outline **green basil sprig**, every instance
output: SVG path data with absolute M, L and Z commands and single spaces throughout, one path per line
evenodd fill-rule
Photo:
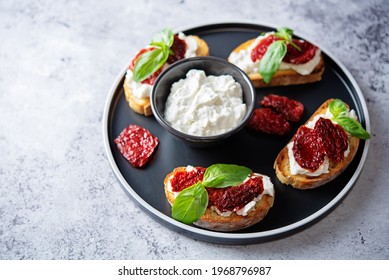
M 239 185 L 245 180 L 252 171 L 249 168 L 242 166 L 230 164 L 214 164 L 207 168 L 204 174 L 202 183 L 207 187 L 216 188 L 222 188 Z
M 138 59 L 136 60 L 133 73 L 133 78 L 135 82 L 139 82 L 151 76 L 152 74 L 163 66 L 172 52 L 170 49 L 173 43 L 174 39 L 174 34 L 171 29 L 165 29 L 155 35 L 150 45 L 155 48 L 151 51 L 146 52 L 140 55 Z
M 335 118 L 341 114 L 345 112 L 347 112 L 347 107 L 346 105 L 342 100 L 338 99 L 334 99 L 329 105 L 329 109 L 334 118 Z
M 287 47 L 283 41 L 274 41 L 268 48 L 260 63 L 259 67 L 259 71 L 265 83 L 269 83 L 271 80 L 273 76 L 279 67 L 287 51 Z
M 259 71 L 265 83 L 269 83 L 275 73 L 278 69 L 282 61 L 286 54 L 287 50 L 287 44 L 290 44 L 297 49 L 301 51 L 300 47 L 293 43 L 292 38 L 293 34 L 293 30 L 285 27 L 277 28 L 277 32 L 273 35 L 281 40 L 277 40 L 270 44 L 265 54 L 262 58 L 259 65 Z
M 172 207 L 172 217 L 177 220 L 187 224 L 190 224 L 198 220 L 205 213 L 208 203 L 208 194 L 206 190 L 200 182 L 196 184 L 181 191 L 176 198 Z
M 190 224 L 200 219 L 201 216 L 204 215 L 208 205 L 208 194 L 205 187 L 214 188 L 222 188 L 240 185 L 252 172 L 249 168 L 231 164 L 214 164 L 207 168 L 204 174 L 202 182 L 199 182 L 181 191 L 176 198 L 172 207 L 172 217 L 177 220 L 186 224 Z
M 352 118 L 346 116 L 347 111 L 347 107 L 345 103 L 339 99 L 334 99 L 329 105 L 329 109 L 332 115 L 333 115 L 332 120 L 333 120 L 339 124 L 343 129 L 352 135 L 358 138 L 365 140 L 370 138 L 370 134 L 366 131 L 358 121 Z

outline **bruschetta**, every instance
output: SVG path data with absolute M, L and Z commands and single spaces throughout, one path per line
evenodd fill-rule
M 216 231 L 228 232 L 243 229 L 251 226 L 262 220 L 267 214 L 274 202 L 274 187 L 268 176 L 263 175 L 256 173 L 251 173 L 240 185 L 223 188 L 213 188 L 205 187 L 205 191 L 208 198 L 203 215 L 193 223 L 200 227 Z M 187 166 L 175 168 L 172 172 L 167 175 L 164 181 L 164 188 L 167 200 L 174 208 L 176 199 L 182 191 L 201 181 L 205 173 L 206 169 L 202 167 Z M 187 211 L 187 209 L 182 210 Z
M 150 95 L 155 81 L 159 74 L 171 64 L 181 59 L 197 56 L 207 56 L 209 53 L 209 48 L 206 42 L 198 36 L 192 35 L 186 36 L 184 33 L 174 34 L 170 31 L 163 33 L 169 35 L 159 36 L 155 39 L 147 46 L 138 52 L 131 61 L 125 76 L 124 84 L 123 85 L 125 96 L 130 108 L 137 113 L 147 116 L 152 115 L 150 100 Z M 171 42 L 169 44 L 167 37 L 170 35 Z M 167 49 L 167 55 L 162 54 Z M 149 75 L 141 75 L 146 72 Z
M 244 42 L 236 47 L 228 57 L 228 61 L 240 67 L 249 77 L 256 88 L 275 86 L 282 86 L 311 83 L 320 81 L 325 68 L 324 56 L 319 48 L 307 41 L 296 39 L 292 39 L 293 31 L 287 28 L 281 28 L 274 32 L 268 32 L 257 37 Z
M 298 189 L 312 189 L 323 185 L 339 176 L 349 165 L 355 157 L 360 142 L 360 138 L 367 139 L 371 136 L 364 130 L 359 122 L 355 111 L 349 109 L 348 105 L 337 99 L 329 99 L 320 106 L 305 124 L 300 127 L 290 141 L 279 153 L 274 163 L 274 169 L 279 180 L 283 183 Z M 333 108 L 334 102 L 338 102 L 340 105 Z

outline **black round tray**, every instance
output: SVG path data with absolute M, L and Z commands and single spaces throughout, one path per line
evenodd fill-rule
M 317 189 L 303 191 L 281 184 L 276 177 L 273 168 L 273 163 L 278 153 L 287 143 L 296 131 L 324 101 L 332 97 L 341 99 L 347 103 L 356 111 L 363 126 L 368 130 L 370 128 L 368 112 L 364 98 L 356 82 L 344 66 L 326 51 L 322 49 L 324 54 L 326 67 L 322 81 L 313 84 L 257 89 L 257 102 L 270 93 L 284 95 L 302 102 L 305 107 L 304 115 L 300 123 L 294 125 L 290 134 L 282 137 L 253 133 L 244 129 L 235 137 L 219 146 L 203 149 L 191 147 L 176 139 L 161 127 L 153 117 L 147 117 L 136 114 L 127 105 L 122 87 L 126 68 L 120 73 L 109 94 L 104 111 L 103 132 L 107 156 L 115 174 L 128 194 L 149 214 L 158 221 L 179 232 L 196 239 L 209 242 L 227 244 L 246 244 L 262 242 L 285 236 L 302 229 L 317 221 L 331 211 L 347 194 L 355 183 L 362 169 L 367 154 L 369 141 L 361 141 L 358 151 L 351 165 L 336 179 Z M 276 189 L 275 204 L 263 221 L 249 228 L 237 232 L 225 233 L 211 231 L 180 223 L 171 218 L 171 208 L 165 197 L 163 183 L 165 176 L 176 167 L 189 165 L 206 167 L 216 163 L 230 163 L 247 166 L 256 172 L 270 176 Z M 226 59 L 235 47 L 246 40 L 257 37 L 261 32 L 276 29 L 265 26 L 249 23 L 222 23 L 208 25 L 182 30 L 187 35 L 198 35 L 208 43 L 210 50 L 210 55 Z M 113 141 L 128 124 L 136 124 L 146 128 L 161 141 L 152 160 L 146 168 L 136 169 L 121 155 Z

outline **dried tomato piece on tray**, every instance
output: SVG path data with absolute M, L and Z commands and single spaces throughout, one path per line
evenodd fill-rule
M 247 124 L 248 128 L 253 130 L 269 134 L 284 135 L 290 132 L 291 127 L 288 121 L 280 114 L 276 112 L 269 108 L 258 108 L 254 110 L 253 115 Z
M 261 102 L 260 103 L 262 106 L 272 108 L 279 113 L 286 119 L 293 122 L 297 122 L 301 119 L 304 109 L 304 105 L 296 100 L 290 99 L 289 98 L 285 96 L 281 96 L 273 94 L 268 94 L 270 95 L 265 96 Z
M 126 159 L 135 167 L 142 167 L 146 165 L 149 161 L 151 157 L 159 143 L 159 141 L 157 137 L 153 135 L 146 129 L 137 125 L 131 124 L 121 132 L 121 134 L 113 141 L 116 143 L 119 150 Z

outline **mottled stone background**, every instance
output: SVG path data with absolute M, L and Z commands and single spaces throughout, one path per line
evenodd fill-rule
M 0 259 L 278 259 L 389 259 L 389 192 L 388 185 L 389 147 L 388 118 L 389 96 L 387 92 L 389 85 L 389 1 L 336 1 L 312 0 L 232 1 L 228 0 L 204 1 L 187 0 L 149 1 L 134 0 L 124 1 L 72 1 L 64 0 L 0 1 Z M 324 219 L 309 228 L 290 237 L 262 244 L 246 246 L 226 246 L 209 244 L 196 241 L 171 231 L 153 220 L 135 205 L 122 189 L 111 170 L 104 151 L 102 136 L 102 113 L 107 94 L 113 82 L 135 51 L 146 44 L 154 33 L 165 27 L 179 28 L 213 22 L 238 21 L 243 20 L 290 27 L 326 48 L 348 68 L 357 81 L 366 99 L 371 121 L 372 138 L 366 164 L 358 182 L 345 200 Z

